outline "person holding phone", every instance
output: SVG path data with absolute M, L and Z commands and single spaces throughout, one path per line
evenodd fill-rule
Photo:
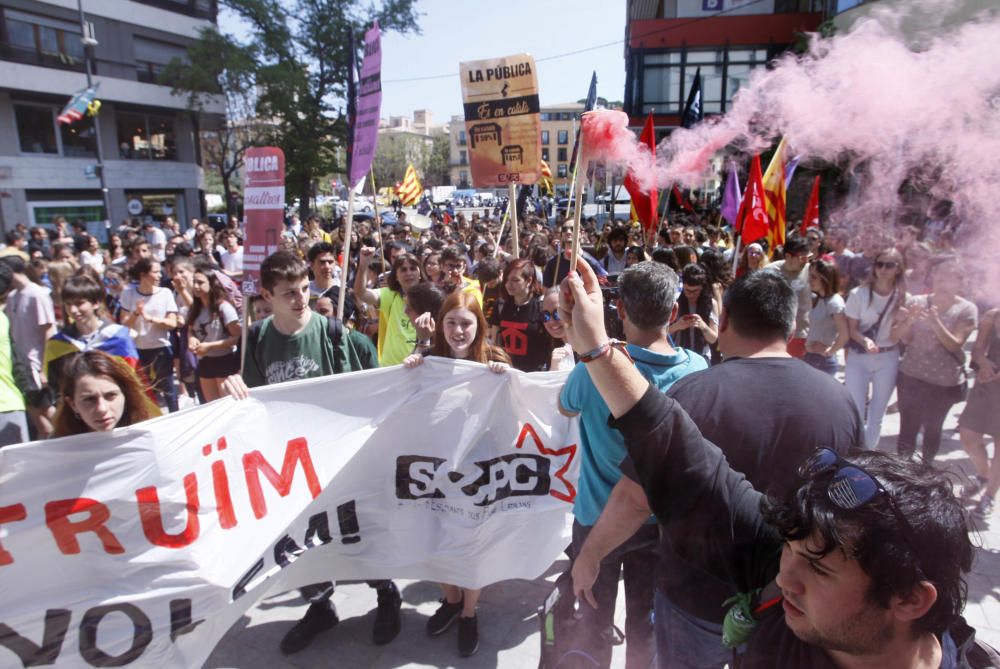
M 718 340 L 718 319 L 719 307 L 713 296 L 711 288 L 708 284 L 708 274 L 702 266 L 695 264 L 689 264 L 682 270 L 681 277 L 683 289 L 677 301 L 678 315 L 668 328 L 668 333 L 674 337 L 676 344 L 698 353 L 711 361 L 711 345 Z

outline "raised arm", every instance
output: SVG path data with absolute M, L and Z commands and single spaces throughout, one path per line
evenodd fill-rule
M 373 306 L 379 308 L 379 293 L 367 286 L 365 278 L 367 275 L 368 266 L 375 251 L 372 247 L 362 247 L 359 252 L 359 264 L 356 272 L 354 284 L 354 290 L 355 298 L 359 301 Z

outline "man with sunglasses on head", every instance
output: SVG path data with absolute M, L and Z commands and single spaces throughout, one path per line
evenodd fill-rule
M 819 449 L 799 467 L 800 487 L 779 498 L 766 498 L 728 464 L 723 452 L 705 439 L 678 403 L 651 386 L 626 355 L 605 334 L 601 293 L 594 274 L 582 266 L 561 285 L 560 312 L 569 341 L 586 361 L 587 372 L 610 409 L 610 424 L 622 432 L 629 457 L 624 474 L 640 484 L 638 497 L 619 484 L 612 493 L 609 507 L 644 511 L 602 515 L 573 565 L 574 593 L 594 606 L 592 588 L 600 559 L 644 524 L 649 508 L 656 516 L 662 534 L 672 541 L 684 558 L 714 577 L 731 583 L 741 594 L 729 601 L 724 635 L 730 646 L 743 648 L 740 669 L 805 668 L 972 668 L 1000 666 L 1000 656 L 977 640 L 961 616 L 973 553 L 965 514 L 948 481 L 930 467 L 878 453 L 865 453 L 845 460 L 829 449 Z
M 644 523 L 602 560 L 593 590 L 598 605 L 596 609 L 585 607 L 580 610 L 581 622 L 576 628 L 589 653 L 604 667 L 610 667 L 613 623 L 619 576 L 623 572 L 627 616 L 625 628 L 627 669 L 648 667 L 654 655 L 655 644 L 651 619 L 659 537 L 654 518 L 647 513 Z M 664 264 L 644 260 L 619 274 L 616 305 L 627 343 L 625 349 L 634 361 L 635 367 L 656 389 L 664 391 L 685 375 L 709 368 L 707 361 L 698 353 L 671 346 L 666 329 L 676 315 L 677 274 Z M 578 492 L 574 504 L 573 555 L 580 551 L 591 529 L 597 521 L 622 473 L 619 464 L 627 454 L 621 434 L 607 425 L 608 408 L 582 364 L 573 369 L 560 393 L 560 411 L 569 417 L 580 414 L 581 460 Z

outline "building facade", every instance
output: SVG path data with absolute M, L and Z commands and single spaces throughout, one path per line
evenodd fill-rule
M 198 139 L 199 132 L 217 122 L 224 110 L 221 100 L 198 117 L 187 110 L 187 96 L 172 96 L 170 87 L 157 84 L 159 73 L 175 57 L 184 58 L 187 46 L 197 39 L 201 29 L 215 25 L 216 0 L 82 0 L 88 34 L 96 40 L 92 62 L 101 107 L 98 115 L 69 125 L 58 124 L 55 118 L 74 93 L 86 88 L 83 37 L 76 0 L 4 0 L 0 8 L 0 157 L 0 227 L 7 231 L 17 224 L 47 225 L 58 215 L 85 220 L 93 233 L 104 239 L 103 198 L 95 168 L 97 156 L 95 123 L 99 124 L 112 228 L 125 219 L 160 220 L 169 215 L 184 223 L 204 214 L 203 177 Z
M 569 170 L 569 165 L 575 143 L 576 133 L 584 106 L 581 102 L 544 106 L 540 107 L 541 131 L 540 139 L 542 158 L 549 166 L 553 175 L 553 183 L 557 192 L 565 195 L 569 188 L 572 176 Z M 471 170 L 469 166 L 469 154 L 463 116 L 452 116 L 450 125 L 450 159 L 449 163 L 451 184 L 460 188 L 471 188 L 476 187 L 471 182 Z
M 738 90 L 748 82 L 752 69 L 764 66 L 772 59 L 794 45 L 803 33 L 817 30 L 823 21 L 825 0 L 628 0 L 626 34 L 626 82 L 624 105 L 632 126 L 641 127 L 649 113 L 653 115 L 659 138 L 679 126 L 684 105 L 697 72 L 701 72 L 704 115 L 725 114 Z

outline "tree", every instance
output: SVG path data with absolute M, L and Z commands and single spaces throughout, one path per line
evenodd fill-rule
M 422 182 L 425 178 L 424 164 L 428 138 L 420 135 L 409 133 L 392 133 L 386 132 L 379 135 L 377 147 L 372 166 L 375 176 L 375 181 L 379 188 L 393 186 L 398 182 L 402 181 L 408 165 L 412 163 L 417 170 Z
M 450 181 L 449 165 L 450 159 L 450 140 L 447 134 L 434 135 L 431 145 L 425 156 L 424 168 L 425 180 L 428 186 L 449 185 Z
M 174 58 L 160 75 L 159 82 L 172 86 L 174 95 L 188 95 L 188 109 L 194 114 L 203 113 L 207 105 L 221 97 L 225 103 L 225 116 L 217 127 L 203 130 L 199 139 L 201 143 L 203 163 L 221 182 L 227 215 L 236 215 L 235 181 L 247 149 L 253 146 L 268 144 L 271 127 L 259 120 L 256 113 L 255 78 L 257 51 L 253 45 L 243 46 L 212 28 L 202 30 L 199 40 L 189 47 L 186 60 Z
M 243 20 L 250 33 L 246 45 L 231 37 L 226 38 L 254 55 L 253 72 L 256 89 L 256 115 L 271 124 L 274 143 L 284 150 L 286 161 L 286 193 L 289 198 L 299 197 L 301 217 L 307 216 L 312 179 L 321 175 L 347 172 L 337 148 L 346 145 L 349 129 L 345 111 L 347 86 L 351 60 L 348 35 L 360 36 L 377 19 L 383 33 L 418 31 L 414 0 L 383 0 L 379 9 L 372 5 L 361 7 L 350 0 L 223 0 L 225 4 Z M 358 38 L 356 49 L 364 44 Z

